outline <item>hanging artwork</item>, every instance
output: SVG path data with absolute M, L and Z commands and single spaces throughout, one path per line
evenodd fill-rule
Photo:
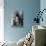
M 23 25 L 23 14 L 24 16 L 23 11 L 15 11 L 17 12 L 13 12 L 11 19 L 11 25 L 13 26 L 22 27 Z

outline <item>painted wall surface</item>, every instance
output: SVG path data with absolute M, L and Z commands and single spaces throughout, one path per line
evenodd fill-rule
M 5 7 L 4 12 L 4 32 L 5 40 L 10 41 L 17 41 L 21 38 L 23 38 L 30 30 L 31 32 L 32 24 L 32 19 L 33 21 L 34 17 L 36 17 L 36 16 L 35 12 L 39 11 L 40 7 L 40 0 L 5 0 L 4 3 L 5 1 L 4 5 L 5 5 L 4 9 Z M 24 12 L 24 27 L 12 27 L 11 24 L 11 15 L 12 11 L 16 10 L 14 11 L 19 10 L 21 11 L 22 9 Z
M 43 23 L 41 20 L 40 25 L 46 26 L 46 10 L 43 12 L 42 18 L 43 16 Z M 44 9 L 46 9 L 46 4 L 46 0 L 41 0 L 40 3 L 40 7 L 41 11 Z

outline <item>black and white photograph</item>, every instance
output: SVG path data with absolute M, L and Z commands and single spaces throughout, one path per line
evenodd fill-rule
M 11 19 L 11 24 L 12 26 L 16 26 L 18 27 L 21 26 L 19 27 L 23 26 L 23 15 L 24 15 L 23 11 L 15 11 L 17 12 L 13 12 Z

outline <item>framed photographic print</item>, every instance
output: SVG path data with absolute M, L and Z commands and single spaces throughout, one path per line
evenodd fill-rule
M 11 22 L 11 24 L 12 26 L 23 27 L 23 18 L 24 14 L 23 11 L 16 11 L 12 13 Z

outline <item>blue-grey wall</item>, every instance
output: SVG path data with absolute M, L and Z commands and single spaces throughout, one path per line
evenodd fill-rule
M 42 18 L 43 16 L 43 23 L 41 20 L 40 25 L 41 25 L 46 27 L 46 10 L 43 12 Z M 46 9 L 46 4 L 46 0 L 41 0 L 40 3 L 40 10 L 43 11 L 41 10 Z
M 39 11 L 40 7 L 40 0 L 5 0 L 4 6 L 5 4 L 4 15 L 4 21 L 5 19 L 4 24 L 4 32 L 5 38 L 4 36 L 5 40 L 10 41 L 17 41 L 21 38 L 25 36 L 30 30 L 31 32 L 32 25 L 32 21 L 35 16 L 36 18 L 36 16 L 35 12 Z M 12 27 L 11 24 L 11 12 L 15 10 L 16 11 L 17 10 L 21 10 L 19 11 L 23 10 L 24 12 L 24 27 Z

